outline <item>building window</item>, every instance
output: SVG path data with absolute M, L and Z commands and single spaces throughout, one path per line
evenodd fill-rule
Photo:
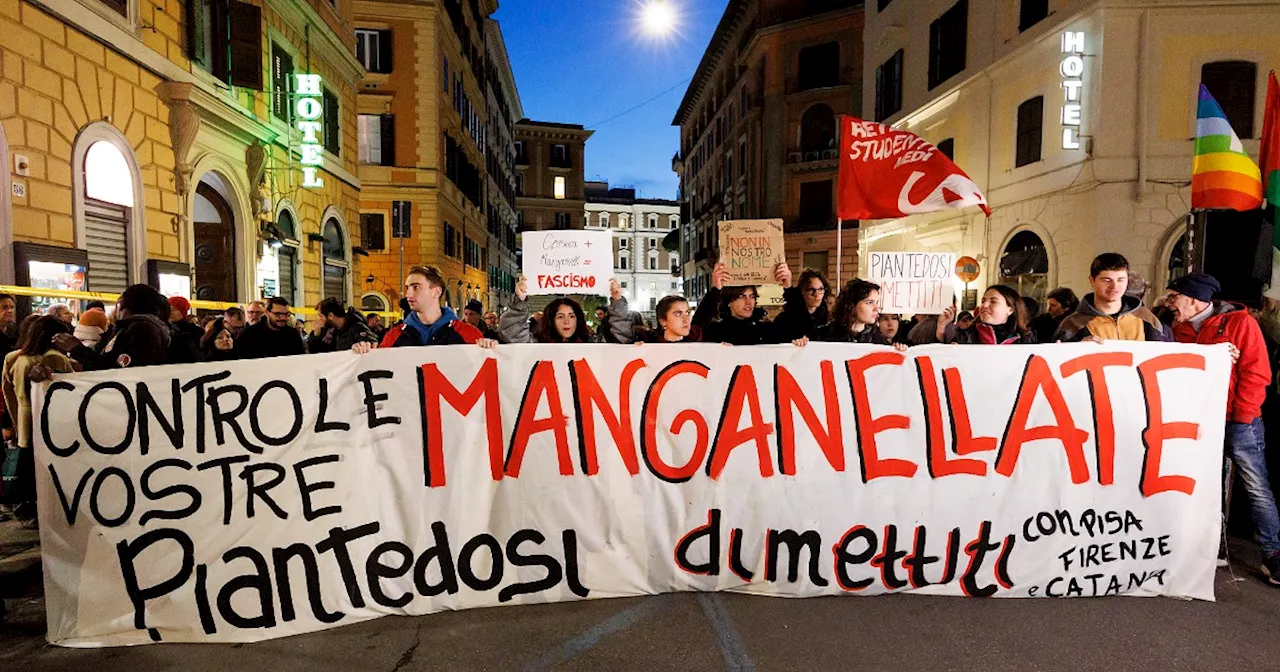
M 1016 137 L 1016 156 L 1015 167 L 1020 167 L 1041 161 L 1043 125 L 1043 113 L 1044 101 L 1043 96 L 1038 96 L 1024 102 L 1018 107 Z
M 628 257 L 625 255 L 621 255 L 618 260 L 618 268 L 621 270 L 628 270 Z
M 960 0 L 930 25 L 929 89 L 932 89 L 964 70 L 966 66 L 967 38 L 967 0 Z
M 605 228 L 609 228 L 609 214 L 602 211 L 599 215 L 599 223 L 600 227 Z
M 288 124 L 292 114 L 289 94 L 293 71 L 292 57 L 285 49 L 278 44 L 272 43 L 271 77 L 272 81 L 272 110 L 275 117 L 284 121 Z
M 362 114 L 358 116 L 359 128 L 359 162 L 367 164 L 390 166 L 395 165 L 394 154 L 394 116 L 389 114 L 376 115 Z
M 800 51 L 798 61 L 798 90 L 803 91 L 817 88 L 837 86 L 840 82 L 840 45 L 836 41 L 808 47 Z
M 1203 64 L 1201 71 L 1201 81 L 1219 104 L 1236 134 L 1242 139 L 1254 138 L 1254 117 L 1256 90 L 1257 64 L 1249 61 L 1220 61 Z
M 658 260 L 656 256 L 650 256 L 648 259 L 648 270 L 657 270 Z M 656 290 L 656 282 L 654 288 Z
M 195 63 L 228 85 L 256 90 L 263 90 L 262 49 L 262 24 L 261 9 L 257 6 L 236 0 L 188 0 L 188 15 L 192 18 L 187 24 L 188 57 Z
M 651 214 L 648 218 L 648 229 L 657 229 L 657 224 L 658 218 L 656 214 Z
M 442 74 L 442 84 L 443 92 L 447 95 L 450 91 L 450 81 L 452 74 L 449 61 L 448 56 L 442 56 L 443 67 Z
M 457 230 L 446 221 L 443 226 L 444 230 L 444 253 L 446 257 L 455 258 L 459 256 L 456 243 L 457 237 Z
M 566 198 L 566 178 L 563 176 L 555 176 L 553 182 L 553 194 L 555 199 L 562 200 Z
M 127 0 L 100 0 L 102 4 L 124 17 L 128 18 L 128 4 Z
M 326 150 L 335 156 L 340 155 L 341 139 L 340 112 L 338 97 L 331 91 L 325 88 L 322 92 L 323 110 L 323 144 Z
M 566 230 L 570 228 L 570 217 L 569 213 L 555 213 L 555 228 L 558 230 Z
M 800 188 L 799 210 L 800 228 L 805 229 L 822 229 L 831 221 L 834 210 L 832 206 L 832 180 L 827 180 L 801 183 Z
M 949 159 L 954 161 L 954 139 L 949 138 L 939 142 L 936 146 L 938 151 Z
M 525 142 L 521 141 L 515 141 L 515 161 L 517 165 L 528 165 Z
M 1024 230 L 1012 237 L 1003 252 L 999 260 L 1000 282 L 1016 290 L 1021 296 L 1034 298 L 1043 304 L 1048 291 L 1048 278 L 1049 264 L 1046 246 L 1038 235 L 1031 231 Z
M 524 178 L 523 174 L 517 174 L 515 177 L 515 192 L 517 197 L 525 196 L 524 189 Z
M 801 119 L 801 152 L 819 152 L 829 149 L 834 149 L 836 141 L 836 118 L 832 109 L 824 104 L 817 104 L 806 110 Z M 815 159 L 820 157 L 811 157 Z
M 828 270 L 830 259 L 829 251 L 824 250 L 820 251 L 808 251 L 802 253 L 801 264 L 801 269 L 811 269 L 826 274 Z
M 628 243 L 628 239 L 624 238 L 619 238 L 619 249 L 627 249 Z
M 556 144 L 551 147 L 550 167 L 569 168 L 571 167 L 569 160 L 567 145 L 561 144 Z
M 356 56 L 368 72 L 373 73 L 385 74 L 391 72 L 392 58 L 392 46 L 391 31 L 385 30 L 356 29 Z
M 1020 11 L 1019 32 L 1025 31 L 1035 25 L 1048 16 L 1048 0 L 1021 0 Z
M 329 218 L 324 225 L 323 262 L 323 273 L 322 286 L 325 298 L 337 298 L 345 303 L 347 299 L 346 286 L 347 266 L 345 240 L 339 222 L 334 218 Z
M 385 216 L 381 213 L 360 213 L 361 231 L 361 241 L 365 250 L 377 251 L 386 249 L 385 237 Z
M 902 84 L 904 51 L 900 49 L 877 69 L 876 78 L 876 121 L 882 121 L 900 111 L 902 106 Z

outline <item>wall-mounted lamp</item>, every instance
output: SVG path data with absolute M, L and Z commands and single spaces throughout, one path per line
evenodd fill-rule
M 370 286 L 374 284 L 376 280 L 375 276 L 373 274 L 369 274 L 365 279 L 365 283 Z
M 361 247 L 357 246 L 352 246 L 352 254 L 365 257 L 369 257 L 370 255 L 368 251 Z
M 325 235 L 318 233 L 307 233 L 307 239 L 311 242 L 319 242 L 323 243 L 325 240 Z

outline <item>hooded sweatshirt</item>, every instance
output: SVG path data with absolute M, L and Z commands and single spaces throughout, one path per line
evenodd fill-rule
M 1090 336 L 1105 340 L 1154 341 L 1168 341 L 1161 324 L 1154 314 L 1142 305 L 1139 299 L 1127 296 L 1123 297 L 1121 311 L 1116 315 L 1105 315 L 1094 306 L 1094 294 L 1088 294 L 1082 299 L 1076 312 L 1066 317 L 1058 328 L 1054 339 L 1059 342 L 1078 342 Z

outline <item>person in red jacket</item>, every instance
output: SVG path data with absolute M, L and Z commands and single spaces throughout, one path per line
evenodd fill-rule
M 404 293 L 409 309 L 404 320 L 387 332 L 378 348 L 418 346 L 474 344 L 482 338 L 481 331 L 460 319 L 452 309 L 441 305 L 441 300 L 444 290 L 444 279 L 437 268 L 416 266 L 410 269 L 406 277 Z M 363 354 L 376 348 L 372 343 L 358 343 L 352 348 L 355 352 Z
M 1270 483 L 1265 452 L 1265 437 L 1261 409 L 1271 377 L 1271 366 L 1261 330 L 1257 322 L 1241 304 L 1212 300 L 1220 290 L 1219 281 L 1207 274 L 1193 273 L 1169 283 L 1166 305 L 1174 315 L 1173 337 L 1179 343 L 1213 344 L 1228 343 L 1232 345 L 1235 362 L 1231 372 L 1225 433 L 1225 441 L 1228 455 L 1240 472 L 1264 554 L 1263 573 L 1272 585 L 1280 585 L 1280 518 Z

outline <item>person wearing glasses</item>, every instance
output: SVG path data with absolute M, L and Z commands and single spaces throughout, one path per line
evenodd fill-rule
M 783 343 L 785 339 L 780 336 L 778 326 L 766 320 L 763 309 L 757 307 L 758 289 L 754 285 L 724 287 L 729 275 L 725 263 L 721 262 L 714 267 L 712 275 L 712 285 L 700 303 L 693 317 L 693 325 L 701 328 L 703 342 L 724 343 L 735 345 L 754 345 Z M 775 279 L 786 287 L 790 281 L 790 274 L 784 263 L 775 267 Z
M 784 306 L 774 323 L 783 342 L 790 342 L 805 338 L 814 339 L 819 328 L 830 322 L 830 311 L 827 305 L 827 298 L 830 293 L 830 287 L 824 275 L 817 270 L 807 269 L 802 272 L 795 287 L 788 287 L 791 277 L 791 270 L 784 265 L 778 276 L 784 287 Z
M 288 301 L 280 297 L 272 297 L 265 302 L 265 317 L 246 327 L 239 338 L 235 341 L 234 350 L 237 359 L 256 359 L 304 354 L 305 350 L 301 335 L 290 323 L 291 311 Z

